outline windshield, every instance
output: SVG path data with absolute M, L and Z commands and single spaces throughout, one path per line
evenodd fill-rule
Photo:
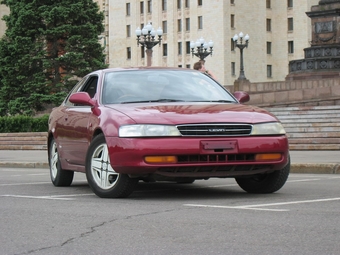
M 205 75 L 199 72 L 182 70 L 167 70 L 163 69 L 155 70 L 149 70 L 141 69 L 143 70 L 120 71 L 112 72 L 105 75 L 102 93 L 102 104 L 128 103 L 143 102 L 174 102 L 178 101 L 193 102 L 229 102 L 236 103 L 236 101 L 224 88 L 212 79 Z

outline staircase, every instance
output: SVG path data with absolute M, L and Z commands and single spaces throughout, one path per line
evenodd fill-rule
M 47 148 L 47 132 L 27 132 L 23 133 L 0 133 L 0 150 L 46 150 Z
M 311 106 L 289 107 L 278 108 L 280 107 L 266 108 L 269 112 L 273 113 L 282 123 L 287 133 L 291 150 L 340 150 L 340 105 L 334 105 L 330 106 Z

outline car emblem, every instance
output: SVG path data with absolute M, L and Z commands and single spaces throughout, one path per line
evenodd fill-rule
M 226 132 L 226 129 L 208 129 L 209 132 Z

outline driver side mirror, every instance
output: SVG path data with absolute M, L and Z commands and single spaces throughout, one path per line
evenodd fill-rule
M 69 101 L 74 104 L 79 105 L 84 105 L 93 107 L 95 104 L 93 100 L 91 98 L 87 92 L 78 92 L 74 93 L 70 96 Z
M 245 103 L 249 101 L 250 99 L 250 97 L 248 93 L 243 91 L 237 91 L 233 93 L 234 97 L 241 103 Z

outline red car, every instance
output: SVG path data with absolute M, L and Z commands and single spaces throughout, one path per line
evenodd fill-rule
M 139 181 L 169 181 L 191 183 L 198 179 L 221 178 L 234 178 L 241 188 L 250 193 L 271 193 L 277 191 L 285 184 L 290 170 L 289 147 L 284 128 L 275 116 L 260 108 L 242 104 L 250 99 L 246 92 L 229 93 L 223 86 L 208 76 L 195 70 L 177 68 L 143 67 L 141 68 L 120 68 L 100 70 L 88 74 L 75 86 L 61 105 L 53 109 L 49 119 L 48 150 L 51 180 L 55 186 L 68 186 L 72 183 L 74 171 L 85 172 L 91 190 L 99 197 L 126 197 L 130 195 Z

